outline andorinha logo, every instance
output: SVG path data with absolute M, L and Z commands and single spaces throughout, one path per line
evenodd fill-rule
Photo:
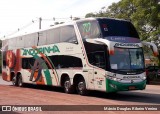
M 51 53 L 60 52 L 58 46 L 54 45 L 55 46 L 44 47 L 33 49 L 22 49 L 24 50 L 23 55 L 35 55 L 39 53 L 48 54 L 46 53 Z
M 124 76 L 123 79 L 135 79 L 140 78 L 140 76 Z
M 135 47 L 139 47 L 139 45 L 134 43 L 117 43 L 116 42 L 115 47 L 123 47 L 128 46 Z

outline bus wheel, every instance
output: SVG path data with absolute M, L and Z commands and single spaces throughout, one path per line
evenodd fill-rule
M 23 84 L 21 73 L 18 77 L 18 86 L 20 87 L 24 86 L 24 82 Z
M 83 95 L 88 95 L 88 92 L 86 88 L 86 84 L 84 80 L 80 80 L 77 85 L 76 89 L 77 89 L 78 94 Z
M 70 93 L 74 93 L 74 89 L 73 84 L 72 86 L 68 77 L 66 80 L 65 78 L 64 85 L 64 89 L 65 93 L 72 94 Z
M 18 85 L 17 80 L 15 75 L 12 79 L 12 82 L 13 86 L 17 86 Z

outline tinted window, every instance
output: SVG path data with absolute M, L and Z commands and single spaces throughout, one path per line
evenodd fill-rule
M 102 33 L 104 37 L 111 36 L 119 36 L 130 37 L 139 38 L 138 34 L 134 27 L 130 22 L 126 21 L 119 20 L 109 19 L 100 19 L 98 20 L 99 22 Z
M 108 56 L 107 51 L 103 51 L 106 50 L 107 50 L 107 46 L 103 45 L 94 44 L 92 43 L 84 42 L 84 44 L 86 51 L 89 63 L 100 68 L 107 69 L 109 68 L 109 63 L 107 62 L 108 60 Z
M 106 63 L 105 59 L 106 61 L 105 56 L 105 52 L 101 51 L 103 52 L 99 51 L 98 51 L 96 52 L 89 53 L 87 54 L 88 58 L 88 59 L 90 63 L 91 64 L 100 68 L 101 68 L 105 69 L 106 67 Z
M 29 47 L 34 46 L 35 42 L 34 44 L 34 37 L 33 39 L 32 35 L 27 35 L 23 37 L 24 39 L 24 45 L 25 47 Z
M 13 39 L 9 39 L 8 51 L 9 50 L 16 49 L 16 38 L 11 38 Z
M 60 28 L 55 28 L 53 29 L 52 29 L 48 31 L 47 32 L 47 44 L 52 44 L 61 42 L 60 41 Z
M 82 63 L 81 59 L 76 57 L 64 55 L 61 55 L 57 56 L 50 56 L 50 58 L 52 62 L 56 68 L 62 68 L 77 67 L 82 67 Z
M 20 37 L 15 38 L 17 39 L 17 43 L 16 47 L 19 48 L 23 48 L 24 46 L 24 37 L 22 36 Z
M 84 22 L 79 22 L 77 23 L 78 25 L 79 30 L 81 34 L 82 38 L 96 38 L 100 37 L 100 32 L 99 27 L 97 21 L 82 21 Z
M 25 69 L 31 69 L 31 66 L 33 66 L 35 61 L 35 59 L 33 58 L 23 58 L 22 61 L 22 68 Z
M 2 54 L 3 58 L 3 67 L 6 67 L 6 51 L 1 52 L 4 54 Z
M 55 68 L 62 68 L 77 67 L 82 67 L 82 63 L 81 59 L 76 57 L 64 55 L 57 55 L 53 56 L 49 56 L 49 57 L 53 64 Z M 35 59 L 33 58 L 23 58 L 22 61 L 22 68 L 25 69 L 31 69 L 31 66 L 33 66 L 35 61 Z M 50 67 L 47 63 L 46 61 L 46 64 L 50 70 Z M 42 58 L 41 58 L 42 60 L 44 59 Z
M 37 46 L 38 36 L 38 34 L 36 33 L 32 33 L 34 34 L 30 34 L 18 37 L 16 39 L 17 43 L 16 41 L 16 48 L 22 48 L 26 47 Z
M 74 26 L 70 25 L 62 27 L 61 26 L 60 40 L 60 42 L 66 42 L 73 43 L 77 43 L 77 40 L 74 28 Z
M 38 33 L 39 37 L 38 45 L 40 46 L 41 45 L 46 45 L 46 31 L 42 31 L 44 32 L 40 32 Z
M 8 44 L 9 40 L 7 38 L 6 40 L 2 40 L 2 50 L 4 51 L 8 50 Z

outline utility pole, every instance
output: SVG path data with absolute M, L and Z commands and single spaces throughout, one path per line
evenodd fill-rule
M 72 14 L 70 17 L 71 21 L 73 17 L 72 18 Z
M 40 16 L 39 21 L 39 29 L 41 29 L 41 25 L 42 19 Z

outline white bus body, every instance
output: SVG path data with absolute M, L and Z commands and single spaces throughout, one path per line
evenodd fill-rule
M 134 90 L 141 90 L 145 89 L 146 84 L 146 80 L 142 44 L 137 33 L 132 24 L 128 21 L 120 20 L 116 19 L 100 18 L 90 18 L 86 19 L 70 22 L 72 23 L 58 25 L 46 30 L 40 31 L 30 34 L 15 37 L 9 39 L 3 40 L 2 56 L 3 60 L 2 75 L 3 79 L 7 81 L 12 81 L 14 85 L 22 86 L 26 83 L 33 84 L 37 84 L 55 86 L 59 86 L 64 87 L 65 93 L 73 93 L 76 89 L 79 94 L 84 95 L 87 93 L 87 90 L 95 90 L 107 92 L 112 92 Z M 120 62 L 126 63 L 123 68 Z

